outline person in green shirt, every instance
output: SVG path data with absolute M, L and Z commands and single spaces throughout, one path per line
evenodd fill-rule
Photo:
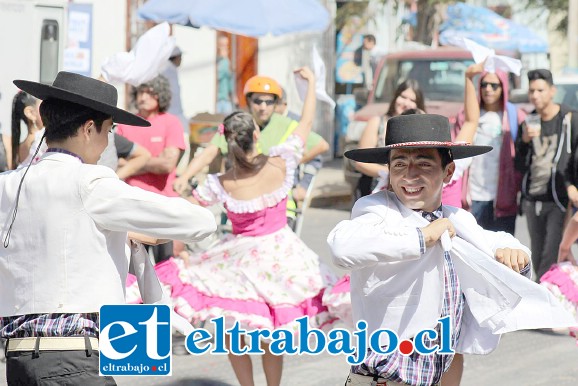
M 250 111 L 261 130 L 257 145 L 259 150 L 264 154 L 268 154 L 270 148 L 284 142 L 297 126 L 298 122 L 274 112 L 278 100 L 282 98 L 282 90 L 278 83 L 271 78 L 257 75 L 249 79 L 244 86 L 244 94 Z M 216 133 L 211 142 L 200 154 L 192 159 L 187 168 L 174 182 L 173 187 L 177 193 L 182 194 L 187 190 L 189 180 L 212 162 L 219 153 L 226 155 L 228 151 L 226 140 L 222 134 Z M 306 163 L 329 149 L 329 144 L 319 135 L 313 132 L 307 137 L 305 153 L 300 163 Z

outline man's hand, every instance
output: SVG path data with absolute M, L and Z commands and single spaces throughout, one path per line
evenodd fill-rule
M 540 130 L 536 128 L 529 128 L 525 121 L 522 125 L 523 130 L 522 137 L 523 142 L 528 143 L 535 137 L 539 137 L 540 135 Z
M 449 232 L 449 237 L 454 237 L 456 233 L 453 225 L 449 219 L 445 218 L 441 218 L 432 222 L 425 227 L 421 228 L 421 229 L 427 249 L 432 246 L 439 241 L 441 237 L 446 230 Z
M 158 245 L 167 243 L 172 240 L 164 239 L 160 239 L 152 237 L 142 234 L 134 232 L 128 232 L 128 237 L 131 241 L 133 240 L 137 242 L 139 242 L 146 245 Z
M 189 184 L 187 179 L 182 177 L 178 177 L 174 180 L 173 185 L 173 190 L 179 194 L 182 196 L 189 187 Z
M 573 207 L 578 208 L 578 190 L 575 185 L 570 185 L 567 190 L 568 196 L 573 206 Z
M 495 257 L 497 261 L 505 265 L 510 268 L 519 273 L 529 262 L 529 257 L 524 251 L 520 249 L 502 248 L 498 248 L 495 252 Z
M 293 71 L 298 74 L 302 77 L 302 78 L 311 82 L 315 80 L 315 76 L 311 69 L 309 67 L 305 66 Z
M 471 65 L 466 69 L 465 76 L 469 77 L 470 79 L 484 72 L 485 59 L 484 61 L 479 63 L 475 63 Z

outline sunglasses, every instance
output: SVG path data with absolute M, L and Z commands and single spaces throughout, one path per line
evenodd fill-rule
M 487 86 L 491 86 L 492 90 L 496 91 L 497 90 L 501 87 L 501 84 L 499 83 L 485 82 L 481 82 L 481 88 L 486 90 Z
M 268 106 L 271 106 L 275 104 L 276 103 L 274 99 L 269 100 L 265 100 L 257 98 L 253 99 L 252 98 L 252 103 L 256 105 L 260 105 L 263 103 L 264 103 Z

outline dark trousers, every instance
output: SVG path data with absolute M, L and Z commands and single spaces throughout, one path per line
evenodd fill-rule
M 74 351 L 39 351 L 37 355 L 30 351 L 8 352 L 6 356 L 6 378 L 9 386 L 88 386 L 117 385 L 112 377 L 99 377 L 99 351 L 92 351 L 88 357 L 86 350 L 76 350 Z
M 360 198 L 369 195 L 372 191 L 376 184 L 373 178 L 369 176 L 363 174 L 362 173 L 360 178 L 359 178 L 357 186 L 354 193 L 355 197 L 354 196 L 355 201 Z
M 492 231 L 502 231 L 507 232 L 514 236 L 515 230 L 516 216 L 496 217 L 494 215 L 494 201 L 473 201 L 470 210 L 476 219 L 478 224 L 484 229 Z
M 532 263 L 538 279 L 557 261 L 559 246 L 561 241 L 565 216 L 565 212 L 560 209 L 554 202 L 536 202 L 524 200 L 523 205 L 523 210 L 527 220 L 528 229 L 531 241 Z
M 169 258 L 173 256 L 173 241 L 171 241 L 166 243 L 148 247 L 151 248 L 153 257 L 154 257 L 155 264 L 169 259 Z

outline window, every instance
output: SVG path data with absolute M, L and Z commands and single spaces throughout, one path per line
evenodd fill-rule
M 406 79 L 411 78 L 418 81 L 427 100 L 436 100 L 462 102 L 464 97 L 464 77 L 467 67 L 474 62 L 468 59 L 451 59 L 447 60 L 430 60 L 400 61 L 396 66 L 390 64 L 388 74 L 384 73 L 380 74 L 379 84 L 377 85 L 375 97 L 378 102 L 389 102 L 393 96 L 398 85 Z
M 554 99 L 554 103 L 565 104 L 574 109 L 578 109 L 578 83 L 574 84 L 556 84 L 556 93 Z

